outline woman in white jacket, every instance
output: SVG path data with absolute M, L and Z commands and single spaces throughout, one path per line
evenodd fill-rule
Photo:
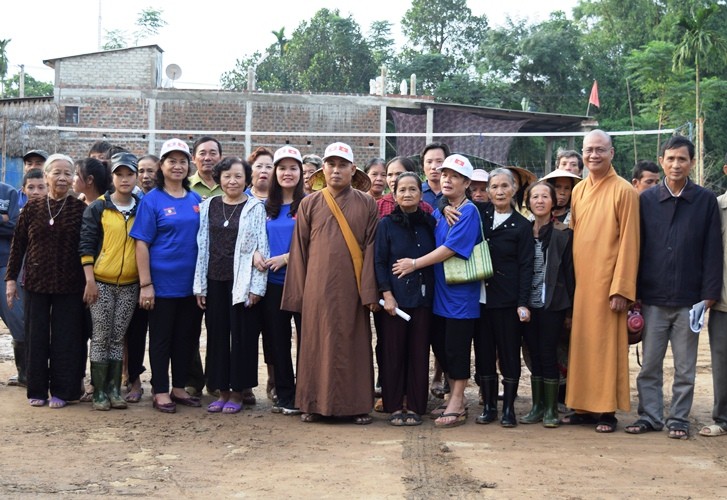
M 265 293 L 267 281 L 267 271 L 260 271 L 253 266 L 253 256 L 256 251 L 268 259 L 269 249 L 265 228 L 266 214 L 264 204 L 244 192 L 251 178 L 251 167 L 239 157 L 225 157 L 214 167 L 213 178 L 221 187 L 223 194 L 205 200 L 200 206 L 200 226 L 197 238 L 198 250 L 193 290 L 199 306 L 206 311 L 208 361 L 206 374 L 209 387 L 219 388 L 220 398 L 207 406 L 210 413 L 238 413 L 242 408 L 242 390 L 257 385 L 257 331 L 246 324 L 246 309 L 255 305 Z

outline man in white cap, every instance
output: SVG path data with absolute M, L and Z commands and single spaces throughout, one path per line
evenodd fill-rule
M 296 405 L 304 413 L 300 416 L 304 422 L 314 422 L 322 416 L 352 416 L 355 424 L 368 424 L 373 420 L 369 414 L 373 405 L 373 373 L 371 335 L 368 309 L 377 310 L 379 297 L 374 271 L 374 242 L 378 213 L 374 199 L 351 186 L 356 169 L 351 146 L 338 142 L 327 147 L 323 159 L 323 170 L 327 187 L 304 198 L 299 207 L 290 251 L 281 309 L 301 313 L 301 340 L 298 361 Z

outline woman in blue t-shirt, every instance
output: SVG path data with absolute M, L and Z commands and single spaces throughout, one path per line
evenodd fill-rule
M 450 381 L 451 392 L 449 401 L 442 413 L 435 421 L 435 426 L 442 428 L 455 427 L 466 422 L 467 412 L 464 391 L 470 376 L 470 348 L 475 330 L 475 323 L 479 316 L 479 294 L 480 282 L 451 285 L 446 284 L 442 262 L 455 255 L 468 260 L 475 245 L 482 241 L 479 211 L 467 198 L 467 190 L 474 169 L 466 157 L 456 154 L 447 157 L 440 167 L 442 192 L 448 203 L 460 213 L 459 220 L 450 227 L 439 209 L 434 214 L 437 224 L 435 228 L 435 241 L 437 248 L 423 257 L 399 259 L 393 266 L 393 273 L 400 278 L 420 268 L 433 265 L 435 274 L 433 312 L 435 316 L 435 323 L 432 332 L 432 347 Z
M 269 337 L 272 349 L 275 387 L 277 399 L 272 408 L 272 412 L 287 415 L 295 415 L 301 413 L 295 405 L 295 377 L 291 354 L 291 317 L 295 317 L 296 325 L 300 325 L 298 315 L 280 309 L 289 251 L 295 225 L 295 217 L 299 203 L 304 196 L 304 179 L 302 173 L 302 160 L 299 150 L 286 146 L 277 150 L 274 155 L 274 166 L 268 198 L 266 202 L 267 220 L 266 226 L 271 257 L 263 263 L 268 270 L 268 286 L 266 295 L 262 301 L 264 334 Z M 298 337 L 300 328 L 297 326 Z
M 149 355 L 152 373 L 153 406 L 161 412 L 175 413 L 176 403 L 197 407 L 201 406 L 198 398 L 191 397 L 185 390 L 188 368 L 191 364 L 194 328 L 201 318 L 201 311 L 198 307 L 192 290 L 197 250 L 196 238 L 199 225 L 199 195 L 190 190 L 188 177 L 191 159 L 187 144 L 178 139 L 170 139 L 162 145 L 160 167 L 157 173 L 157 186 L 141 200 L 130 236 L 136 239 L 136 255 L 140 285 L 139 306 L 149 311 Z M 168 376 L 170 360 L 172 367 L 172 389 L 170 394 Z

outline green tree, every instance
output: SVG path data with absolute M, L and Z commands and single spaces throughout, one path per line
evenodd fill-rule
M 373 21 L 367 35 L 366 40 L 372 52 L 375 64 L 379 67 L 382 65 L 388 66 L 392 61 L 394 57 L 394 41 L 391 34 L 392 23 L 388 21 Z
M 102 47 L 103 50 L 112 50 L 124 48 L 128 46 L 127 37 L 126 32 L 120 29 L 113 29 L 111 30 L 105 30 L 105 42 Z
M 158 34 L 160 30 L 168 24 L 162 17 L 163 11 L 159 9 L 155 9 L 151 7 L 147 7 L 139 12 L 137 17 L 136 24 L 137 28 L 134 34 L 134 44 L 138 46 L 140 41 L 149 38 Z
M 54 88 L 52 83 L 37 80 L 30 75 L 26 73 L 24 79 L 24 93 L 25 97 L 40 97 L 53 96 Z M 20 78 L 20 74 L 18 72 L 6 81 L 6 97 L 14 98 L 19 97 Z
M 709 6 L 698 9 L 694 14 L 682 16 L 677 23 L 683 34 L 674 54 L 673 63 L 674 68 L 681 69 L 690 62 L 694 62 L 695 74 L 695 125 L 697 129 L 696 140 L 697 153 L 696 172 L 696 183 L 703 184 L 704 179 L 704 116 L 702 112 L 700 94 L 700 85 L 701 67 L 713 56 L 716 61 L 724 62 L 727 57 L 727 43 L 720 33 L 710 25 L 713 16 L 723 8 L 718 4 L 713 4 Z
M 279 48 L 279 57 L 283 57 L 286 46 L 289 40 L 285 36 L 285 27 L 281 27 L 280 31 L 272 31 L 272 34 L 277 38 L 277 44 Z
M 262 56 L 260 52 L 254 52 L 251 56 L 247 56 L 241 59 L 237 59 L 234 68 L 221 74 L 220 82 L 223 89 L 230 90 L 236 90 L 241 91 L 247 89 L 248 81 L 248 68 L 253 67 L 253 68 L 257 67 Z
M 5 78 L 8 71 L 8 67 L 7 46 L 11 41 L 11 39 L 4 39 L 0 41 L 0 96 L 4 96 L 5 90 Z

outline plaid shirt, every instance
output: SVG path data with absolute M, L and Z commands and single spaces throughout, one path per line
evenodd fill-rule
M 379 217 L 383 218 L 388 215 L 391 214 L 397 205 L 393 197 L 393 194 L 390 193 L 383 196 L 377 201 L 377 205 L 379 213 Z M 426 213 L 431 215 L 433 213 L 433 209 L 431 205 L 424 201 L 420 201 L 419 207 Z

